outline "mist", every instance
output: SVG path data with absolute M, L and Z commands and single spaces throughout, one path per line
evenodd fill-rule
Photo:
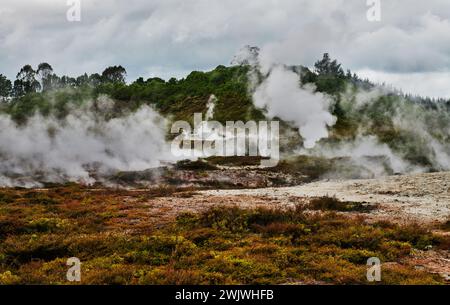
M 250 65 L 249 80 L 249 88 L 256 106 L 265 110 L 269 117 L 277 117 L 289 123 L 298 130 L 303 141 L 294 154 L 299 154 L 329 158 L 350 158 L 353 164 L 367 171 L 361 175 L 367 177 L 375 177 L 399 173 L 412 173 L 450 170 L 450 113 L 436 101 L 428 105 L 421 103 L 420 98 L 405 97 L 399 91 L 388 85 L 373 85 L 368 89 L 361 86 L 347 84 L 348 88 L 337 97 L 318 92 L 314 84 L 302 84 L 300 74 L 293 68 L 276 61 L 282 48 L 268 48 L 262 49 L 247 47 L 237 53 L 233 63 Z M 334 127 L 338 122 L 332 112 L 338 101 L 345 114 L 346 119 L 355 124 L 346 131 L 352 136 L 342 137 L 336 136 Z
M 73 110 L 63 119 L 57 119 L 52 115 L 45 117 L 39 114 L 35 114 L 23 125 L 19 126 L 9 115 L 0 114 L 0 186 L 39 186 L 41 182 L 63 182 L 70 181 L 91 184 L 97 181 L 98 177 L 120 171 L 137 171 L 159 166 L 161 161 L 170 161 L 171 157 L 169 147 L 165 139 L 167 122 L 150 107 L 144 106 L 133 112 L 122 117 L 107 119 L 105 115 L 114 103 L 106 97 L 102 97 L 97 100 L 88 102 Z M 94 106 L 103 114 L 93 110 Z
M 251 69 L 248 76 L 249 80 L 249 86 L 255 106 L 265 110 L 269 118 L 278 117 L 293 124 L 299 131 L 304 141 L 303 145 L 307 148 L 313 148 L 319 140 L 328 137 L 328 129 L 336 123 L 336 118 L 331 114 L 330 110 L 333 103 L 333 99 L 325 94 L 316 91 L 316 88 L 311 84 L 301 84 L 300 75 L 283 64 L 278 63 L 273 60 L 274 56 L 269 51 L 247 46 L 240 50 L 233 59 L 232 64 L 242 64 L 249 65 Z M 262 81 L 259 80 L 262 75 Z
M 341 106 L 349 119 L 357 123 L 357 130 L 353 130 L 355 137 L 331 141 L 326 138 L 312 149 L 301 148 L 297 153 L 328 158 L 335 158 L 350 157 L 355 165 L 365 168 L 367 172 L 363 175 L 375 177 L 397 173 L 402 174 L 435 171 L 450 171 L 450 116 L 447 110 L 438 102 L 432 102 L 427 106 L 400 95 L 391 88 L 384 86 L 374 86 L 371 90 L 365 90 L 360 88 L 348 90 L 340 95 Z M 375 121 L 374 116 L 382 116 L 386 122 L 385 126 L 374 127 Z

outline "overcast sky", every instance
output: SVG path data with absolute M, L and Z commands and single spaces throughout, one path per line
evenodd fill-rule
M 246 44 L 259 46 L 277 62 L 311 66 L 324 52 L 328 52 L 349 68 L 376 81 L 389 83 L 408 92 L 437 97 L 450 97 L 450 0 L 381 0 L 381 22 L 369 22 L 366 15 L 369 8 L 365 0 L 138 0 L 81 0 L 81 22 L 68 22 L 66 16 L 69 7 L 66 0 L 0 0 L 0 72 L 13 79 L 23 64 L 36 65 L 45 61 L 52 65 L 58 75 L 65 74 L 75 76 L 84 73 L 100 72 L 109 65 L 121 64 L 127 69 L 129 82 L 140 76 L 182 77 L 193 70 L 208 70 L 220 64 L 229 64 L 235 53 Z

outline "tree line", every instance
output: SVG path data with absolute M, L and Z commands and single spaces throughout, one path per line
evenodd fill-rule
M 194 71 L 184 79 L 179 80 L 172 78 L 168 82 L 156 77 L 145 80 L 141 77 L 129 85 L 126 84 L 127 70 L 121 65 L 107 67 L 101 74 L 97 73 L 89 75 L 85 73 L 77 77 L 61 76 L 56 75 L 50 63 L 40 63 L 35 70 L 31 65 L 26 65 L 21 68 L 13 82 L 0 73 L 0 101 L 17 100 L 32 93 L 41 93 L 66 88 L 94 88 L 97 93 L 106 94 L 120 100 L 141 99 L 153 101 L 159 103 L 170 101 L 174 102 L 182 96 L 198 96 L 210 94 L 219 91 L 226 91 L 227 95 L 245 91 L 246 81 L 245 75 L 250 62 L 241 62 L 231 67 L 219 66 L 211 72 Z M 300 75 L 303 83 L 314 83 L 317 91 L 329 94 L 339 100 L 339 96 L 346 88 L 350 84 L 358 88 L 369 90 L 377 86 L 368 80 L 360 78 L 349 70 L 344 70 L 338 61 L 331 58 L 329 54 L 325 53 L 322 58 L 315 63 L 312 69 L 301 66 L 289 66 L 292 70 Z M 395 94 L 428 107 L 436 107 L 436 103 L 450 107 L 450 100 L 427 98 L 405 94 L 400 91 L 392 90 Z M 259 50 L 257 47 L 248 47 L 252 53 L 258 54 Z
M 30 65 L 23 66 L 17 74 L 16 78 L 13 82 L 0 73 L 0 100 L 8 100 L 12 98 L 19 98 L 31 93 L 44 92 L 62 88 L 70 87 L 74 88 L 86 86 L 91 86 L 96 87 L 102 84 L 109 83 L 119 83 L 124 84 L 126 79 L 126 69 L 121 66 L 111 66 L 107 68 L 100 74 L 96 73 L 89 75 L 86 73 L 78 77 L 60 76 L 56 75 L 51 65 L 47 63 L 42 63 L 35 69 Z

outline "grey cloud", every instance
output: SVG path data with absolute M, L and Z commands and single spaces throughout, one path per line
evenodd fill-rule
M 165 75 L 181 76 L 191 70 L 208 69 L 220 64 L 227 64 L 239 48 L 246 44 L 259 45 L 273 61 L 310 65 L 324 52 L 329 52 L 343 62 L 346 67 L 356 70 L 366 69 L 386 73 L 425 73 L 450 71 L 450 2 L 445 0 L 420 1 L 416 0 L 382 0 L 382 21 L 378 23 L 368 22 L 366 18 L 367 5 L 365 0 L 283 0 L 275 1 L 267 0 L 229 1 L 209 0 L 135 0 L 125 1 L 103 0 L 82 0 L 82 22 L 69 23 L 65 20 L 67 8 L 63 0 L 3 0 L 0 12 L 0 72 L 13 78 L 22 65 L 29 63 L 35 65 L 46 60 L 53 65 L 57 73 L 73 75 L 100 71 L 108 65 L 121 64 L 127 68 L 130 80 L 140 76 L 150 76 L 159 71 Z

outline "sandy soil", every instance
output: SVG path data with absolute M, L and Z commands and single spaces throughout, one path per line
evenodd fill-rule
M 202 192 L 206 196 L 221 197 L 225 196 L 240 197 L 262 197 L 271 198 L 284 204 L 289 204 L 293 196 L 302 198 L 309 197 L 334 196 L 343 201 L 363 202 L 380 205 L 378 209 L 372 213 L 371 217 L 382 218 L 400 222 L 416 222 L 424 224 L 430 224 L 444 221 L 450 217 L 450 172 L 443 173 L 421 174 L 402 176 L 395 176 L 377 179 L 365 180 L 324 181 L 293 187 L 244 190 L 223 190 Z

